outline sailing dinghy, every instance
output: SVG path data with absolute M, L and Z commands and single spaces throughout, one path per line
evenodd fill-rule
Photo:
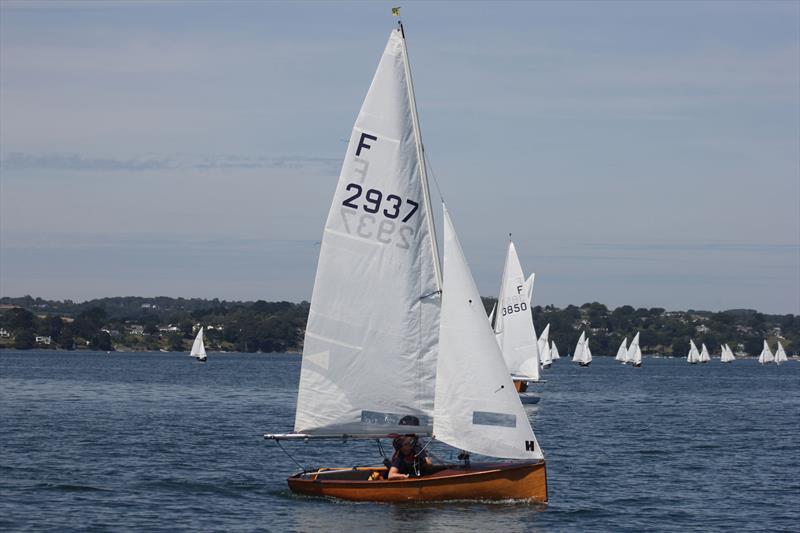
M 625 365 L 627 361 L 627 354 L 628 350 L 627 345 L 627 337 L 624 337 L 619 347 L 616 355 L 615 360 L 620 362 Z
M 700 360 L 700 354 L 694 342 L 690 338 L 690 349 L 687 355 L 687 362 L 691 364 L 697 364 Z
M 494 332 L 516 390 L 523 396 L 524 403 L 537 403 L 540 397 L 526 393 L 529 383 L 538 383 L 543 382 L 540 377 L 540 345 L 537 341 L 536 333 L 532 319 L 531 308 L 533 285 L 535 277 L 532 273 L 526 280 L 513 241 L 509 242 L 495 317 Z
M 425 166 L 402 23 L 391 35 L 354 127 L 324 231 L 306 330 L 293 434 L 267 434 L 264 438 L 277 440 L 331 438 L 376 440 L 406 434 L 430 437 L 464 451 L 504 459 L 497 463 L 464 463 L 439 465 L 433 474 L 388 481 L 386 466 L 308 469 L 287 479 L 290 489 L 296 493 L 362 501 L 428 501 L 462 499 L 518 499 L 547 502 L 546 464 L 494 335 L 446 209 L 444 213 L 444 285 L 440 271 Z
M 588 344 L 588 340 L 586 337 L 585 332 L 582 332 L 580 337 L 576 345 L 575 351 L 573 355 L 572 361 L 578 363 L 582 367 L 587 367 L 591 363 L 592 357 Z
M 553 360 L 549 342 L 549 334 L 550 324 L 548 323 L 544 329 L 537 343 L 540 356 L 543 368 L 547 369 L 551 367 Z
M 626 357 L 626 362 L 632 362 L 633 367 L 637 368 L 641 367 L 642 361 L 642 353 L 639 344 L 639 338 L 640 334 L 638 331 L 627 350 Z
M 774 361 L 777 365 L 787 361 L 788 359 L 784 349 L 780 341 L 778 341 L 778 347 L 775 353 L 774 357 Z
M 774 357 L 770 349 L 766 340 L 763 340 L 763 347 L 762 351 L 759 356 L 758 361 L 761 364 L 766 364 L 774 362 Z
M 724 344 L 722 348 L 721 358 L 720 359 L 722 363 L 728 363 L 734 361 L 735 357 L 732 351 L 727 344 Z
M 708 363 L 710 360 L 710 355 L 705 343 L 701 343 L 701 351 L 699 357 L 699 362 L 704 363 Z
M 550 346 L 550 351 L 551 361 L 554 361 L 560 359 L 560 355 L 556 344 L 555 341 L 551 341 Z
M 203 328 L 201 327 L 194 341 L 189 355 L 196 358 L 200 362 L 207 362 L 207 356 L 204 344 L 203 337 Z

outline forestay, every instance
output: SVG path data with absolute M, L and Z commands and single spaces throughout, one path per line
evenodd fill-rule
M 523 459 L 541 459 L 543 456 L 486 317 L 486 313 L 447 211 L 444 208 L 444 282 L 442 300 L 439 351 L 436 376 L 436 402 L 434 420 L 434 437 L 449 445 L 475 453 L 502 458 Z
M 381 435 L 396 432 L 430 433 L 433 407 L 440 297 L 430 211 L 408 67 L 402 33 L 398 30 L 392 32 L 350 137 L 348 147 L 324 231 L 306 331 L 294 431 L 314 435 L 358 434 Z M 421 426 L 412 428 L 398 424 L 407 414 L 417 418 Z
M 534 279 L 533 275 L 526 281 L 513 241 L 509 243 L 495 318 L 495 331 L 508 371 L 516 377 L 539 380 L 540 376 L 539 363 L 539 351 L 531 311 L 531 297 Z

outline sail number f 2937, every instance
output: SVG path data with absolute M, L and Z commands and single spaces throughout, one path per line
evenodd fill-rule
M 407 223 L 416 212 L 420 204 L 416 202 L 405 198 L 406 208 L 403 205 L 403 199 L 394 194 L 384 195 L 380 190 L 374 189 L 369 189 L 364 193 L 362 186 L 356 183 L 350 183 L 346 186 L 346 190 L 351 194 L 342 202 L 342 206 L 357 210 L 360 208 L 368 213 L 375 214 L 380 211 L 387 218 L 392 219 L 396 219 L 403 213 L 402 222 Z

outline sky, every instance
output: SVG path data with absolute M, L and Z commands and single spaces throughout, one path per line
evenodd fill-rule
M 534 304 L 563 306 L 598 301 L 607 305 L 707 310 L 750 308 L 767 313 L 800 313 L 800 2 L 407 2 L 401 3 L 424 143 L 434 179 L 434 201 L 444 196 L 481 294 L 496 296 L 510 232 L 525 272 L 536 272 Z M 109 296 L 173 296 L 249 300 L 310 300 L 321 236 L 351 129 L 395 20 L 389 9 L 400 2 L 16 2 L 0 1 L 0 295 L 83 300 Z

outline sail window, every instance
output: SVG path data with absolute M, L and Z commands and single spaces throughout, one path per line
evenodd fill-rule
M 510 427 L 512 428 L 516 427 L 516 415 L 510 414 L 477 411 L 473 411 L 473 418 L 472 423 L 475 425 L 484 425 L 506 427 Z
M 361 422 L 365 424 L 376 425 L 388 425 L 395 426 L 399 425 L 420 426 L 428 426 L 431 424 L 429 418 L 423 415 L 416 415 L 390 413 L 362 410 L 361 415 Z

